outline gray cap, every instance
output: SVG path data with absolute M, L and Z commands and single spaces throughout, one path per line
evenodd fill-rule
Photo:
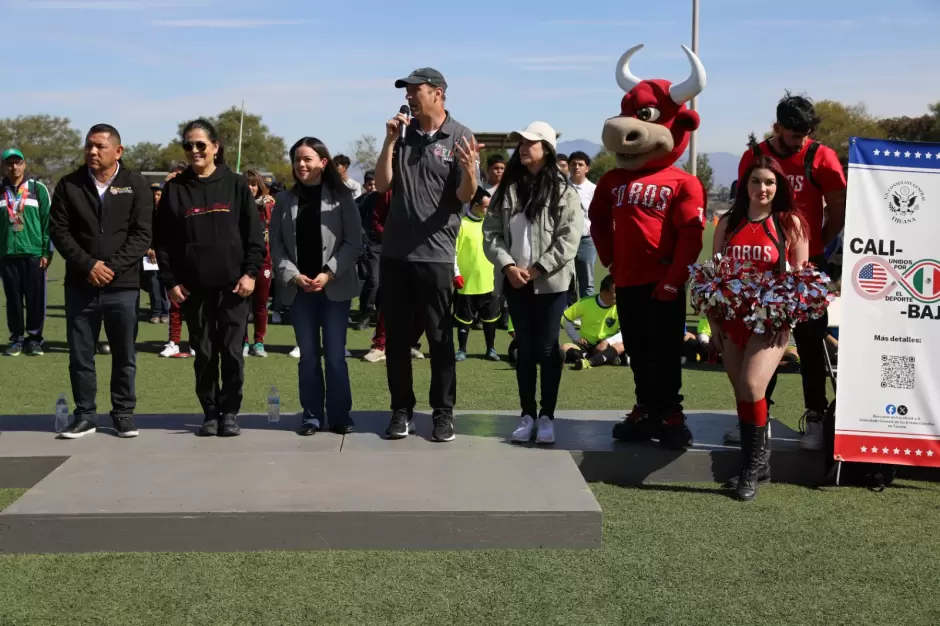
M 442 74 L 434 68 L 420 68 L 411 72 L 408 77 L 395 81 L 395 88 L 403 88 L 409 85 L 414 85 L 429 84 L 446 91 L 447 84 Z

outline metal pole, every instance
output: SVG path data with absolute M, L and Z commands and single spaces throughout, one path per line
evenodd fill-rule
M 698 43 L 699 39 L 699 0 L 692 0 L 693 13 L 692 18 L 692 50 L 697 56 L 699 53 L 699 47 Z M 697 175 L 697 132 L 692 131 L 690 138 L 689 147 L 690 172 L 693 176 Z M 697 107 L 697 97 L 691 100 L 690 107 L 693 112 Z
M 242 148 L 243 129 L 244 119 L 244 101 L 242 101 L 241 112 L 241 116 L 239 134 L 239 139 L 238 148 L 236 169 L 236 173 L 240 173 L 240 167 Z

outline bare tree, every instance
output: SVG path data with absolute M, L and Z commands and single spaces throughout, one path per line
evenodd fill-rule
M 364 134 L 352 143 L 352 151 L 354 155 L 355 161 L 362 171 L 372 170 L 375 168 L 379 152 L 377 146 L 377 140 L 376 136 Z

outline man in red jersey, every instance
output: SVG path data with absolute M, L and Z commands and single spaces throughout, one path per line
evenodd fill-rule
M 683 414 L 681 360 L 685 330 L 687 268 L 696 262 L 703 245 L 705 194 L 699 179 L 674 166 L 687 147 L 690 133 L 699 127 L 699 116 L 684 105 L 705 87 L 705 71 L 697 57 L 683 46 L 693 68 L 689 79 L 676 85 L 663 80 L 640 80 L 630 72 L 629 60 L 642 45 L 625 52 L 618 63 L 617 82 L 626 93 L 621 103 L 621 114 L 606 121 L 602 134 L 604 146 L 616 156 L 617 167 L 599 180 L 589 211 L 591 233 L 600 259 L 615 278 L 618 312 L 636 387 L 636 405 L 624 421 L 615 425 L 612 436 L 619 440 L 636 442 L 656 438 L 666 447 L 681 449 L 691 445 L 692 439 Z
M 827 245 L 838 237 L 844 226 L 846 193 L 846 179 L 836 151 L 811 139 L 820 122 L 811 101 L 803 96 L 793 96 L 788 91 L 777 107 L 773 136 L 745 152 L 739 164 L 739 180 L 754 158 L 761 156 L 771 156 L 777 160 L 790 181 L 801 218 L 808 229 L 810 259 L 821 271 L 826 268 L 824 252 Z M 828 406 L 824 349 L 824 342 L 828 326 L 828 314 L 795 326 L 793 333 L 800 359 L 805 410 L 805 432 L 800 445 L 805 450 L 821 450 L 823 445 L 823 416 Z M 767 389 L 768 405 L 776 382 L 775 375 Z M 746 181 L 739 181 L 740 185 L 746 187 Z

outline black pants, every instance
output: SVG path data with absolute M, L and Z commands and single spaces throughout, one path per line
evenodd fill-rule
M 381 263 L 384 320 L 386 327 L 386 356 L 387 374 L 392 410 L 413 409 L 416 403 L 413 387 L 411 349 L 414 338 L 413 323 L 415 316 L 423 316 L 430 350 L 431 378 L 428 402 L 436 414 L 452 413 L 456 399 L 456 369 L 452 314 L 453 288 L 453 262 L 412 262 L 382 258 Z
M 617 307 L 623 333 L 623 344 L 629 359 L 635 382 L 637 403 L 654 411 L 667 413 L 682 410 L 682 371 L 681 360 L 684 338 L 686 307 L 686 298 L 684 290 L 671 302 L 654 300 L 652 297 L 656 284 L 617 288 Z
M 226 289 L 194 291 L 183 304 L 182 308 L 190 333 L 190 342 L 196 353 L 194 366 L 196 382 L 196 394 L 206 415 L 219 414 L 237 414 L 242 403 L 244 378 L 243 339 L 246 331 L 249 306 L 249 301 Z
M 139 300 L 139 289 L 101 289 L 86 285 L 67 284 L 65 288 L 67 335 L 69 347 L 69 370 L 76 417 L 94 420 L 97 412 L 96 400 L 97 386 L 95 363 L 96 346 L 102 323 L 111 349 L 111 371 L 110 388 L 112 408 L 111 416 L 116 418 L 132 415 L 136 406 L 135 378 L 136 374 L 136 353 L 135 344 L 138 328 L 137 312 Z
M 825 364 L 825 346 L 824 342 L 828 326 L 828 312 L 820 318 L 801 323 L 794 327 L 793 333 L 800 359 L 800 371 L 801 375 L 805 409 L 815 411 L 821 415 L 825 413 L 828 407 L 827 390 L 827 376 Z M 769 404 L 773 404 L 771 398 L 777 382 L 777 375 L 775 371 L 768 385 L 765 396 Z
M 42 333 L 45 311 L 46 278 L 45 271 L 40 266 L 41 257 L 12 257 L 8 256 L 0 260 L 0 267 L 7 308 L 7 321 L 11 341 L 22 342 L 27 336 L 33 340 L 42 341 Z
M 377 298 L 380 282 L 380 261 L 382 249 L 382 242 L 370 242 L 367 253 L 364 260 L 364 274 L 359 301 L 360 312 L 373 309 L 377 306 Z
M 514 288 L 506 278 L 502 290 L 506 296 L 515 333 L 515 340 L 518 351 L 516 366 L 516 374 L 522 414 L 534 417 L 544 415 L 553 418 L 557 403 L 558 392 L 565 359 L 559 347 L 560 320 L 567 306 L 568 291 L 546 294 L 535 294 L 533 286 L 529 284 L 520 289 Z M 541 411 L 537 414 L 536 389 L 539 368 L 541 372 Z

